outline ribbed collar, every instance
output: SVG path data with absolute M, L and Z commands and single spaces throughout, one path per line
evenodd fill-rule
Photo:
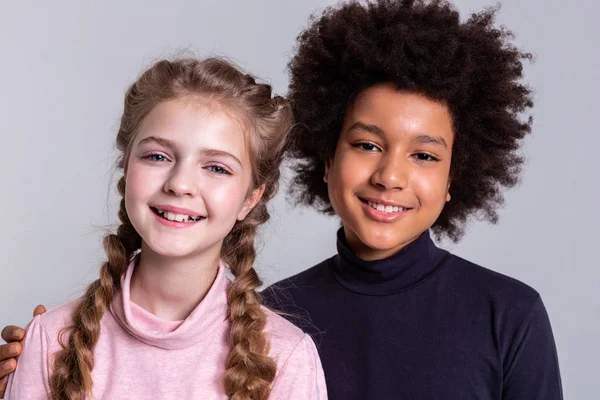
M 436 272 L 443 264 L 449 253 L 437 247 L 430 238 L 429 231 L 425 231 L 414 241 L 395 254 L 384 259 L 369 261 L 362 260 L 354 254 L 348 245 L 342 227 L 337 233 L 337 247 L 338 253 L 333 260 L 333 272 L 340 283 L 349 290 L 366 295 L 383 296 L 398 293 L 411 288 Z
M 203 341 L 217 329 L 220 324 L 227 322 L 228 303 L 227 302 L 226 291 L 230 281 L 227 277 L 225 272 L 226 266 L 220 264 L 216 279 L 205 297 L 184 321 L 165 321 L 160 319 L 131 302 L 130 295 L 131 278 L 137 261 L 133 260 L 130 264 L 126 273 L 121 279 L 121 290 L 114 298 L 110 308 L 111 312 L 120 325 L 128 332 L 141 341 L 152 346 L 167 349 L 181 349 Z

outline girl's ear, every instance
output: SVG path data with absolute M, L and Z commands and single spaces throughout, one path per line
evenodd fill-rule
M 239 212 L 237 218 L 238 222 L 244 220 L 251 210 L 255 207 L 262 197 L 265 189 L 265 185 L 264 184 L 259 187 L 253 190 L 247 197 L 245 201 L 243 206 Z
M 451 183 L 449 180 L 447 187 L 447 189 L 446 202 L 450 202 L 451 198 L 451 194 L 449 192 Z

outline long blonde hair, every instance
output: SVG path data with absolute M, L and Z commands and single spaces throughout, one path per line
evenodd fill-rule
M 261 306 L 260 294 L 255 290 L 262 284 L 253 267 L 256 255 L 254 243 L 258 227 L 270 218 L 266 204 L 277 192 L 285 138 L 292 121 L 291 111 L 287 101 L 280 97 L 273 97 L 270 85 L 256 82 L 253 77 L 240 71 L 227 61 L 215 58 L 201 60 L 185 58 L 173 61 L 162 60 L 156 63 L 142 74 L 126 93 L 123 113 L 116 141 L 120 154 L 118 166 L 122 169 L 126 166 L 133 140 L 144 118 L 161 102 L 186 96 L 206 96 L 226 107 L 230 107 L 244 116 L 252 169 L 252 189 L 265 185 L 263 197 L 243 221 L 238 221 L 224 240 L 221 255 L 235 277 L 227 292 L 229 306 L 230 338 L 231 348 L 225 364 L 224 385 L 226 394 L 233 400 L 259 399 L 263 400 L 268 398 L 276 370 L 275 361 L 268 356 L 269 344 L 264 332 L 266 316 Z M 141 247 L 141 238 L 130 222 L 122 197 L 118 214 L 121 223 L 115 234 L 106 235 L 103 242 L 107 260 L 100 268 L 100 278 L 88 286 L 84 295 L 72 313 L 72 324 L 63 332 L 69 334 L 63 349 L 56 354 L 50 383 L 53 400 L 65 399 L 76 400 L 91 397 L 93 384 L 91 373 L 94 366 L 93 350 L 100 336 L 100 322 L 107 308 L 120 288 L 120 281 L 134 252 Z M 127 176 L 122 176 L 117 185 L 119 193 L 124 196 Z

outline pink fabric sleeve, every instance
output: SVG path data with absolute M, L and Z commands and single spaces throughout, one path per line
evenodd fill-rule
M 280 370 L 273 384 L 270 398 L 276 399 L 297 400 L 327 400 L 327 392 L 325 382 L 324 374 L 321 363 L 315 344 L 309 335 L 305 334 Z
M 48 356 L 48 352 L 49 344 L 48 335 L 40 320 L 40 316 L 36 316 L 27 326 L 25 336 L 22 342 L 23 346 L 23 351 L 18 360 L 18 365 L 16 371 L 9 376 L 5 398 L 7 400 L 33 400 L 50 399 Z

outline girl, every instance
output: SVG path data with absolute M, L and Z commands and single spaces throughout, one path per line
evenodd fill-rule
M 326 399 L 324 380 L 316 349 L 310 338 L 284 319 L 262 307 L 256 288 L 262 284 L 252 266 L 255 258 L 254 240 L 258 226 L 268 219 L 266 204 L 276 193 L 285 137 L 291 122 L 290 106 L 280 97 L 271 97 L 271 89 L 219 59 L 185 59 L 159 62 L 143 73 L 127 92 L 116 144 L 120 151 L 119 166 L 125 171 L 117 186 L 122 198 L 119 212 L 120 228 L 103 240 L 108 260 L 101 267 L 99 279 L 91 284 L 82 298 L 33 319 L 27 330 L 18 371 L 8 380 L 7 399 L 161 398 L 246 399 Z M 235 278 L 231 283 L 226 276 L 227 269 Z

